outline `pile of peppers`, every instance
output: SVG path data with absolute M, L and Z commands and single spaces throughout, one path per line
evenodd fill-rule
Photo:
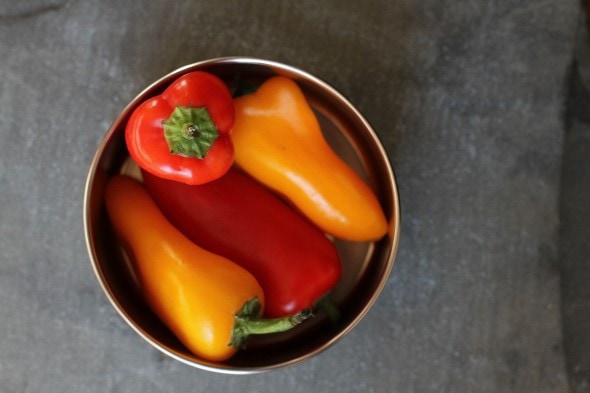
M 197 71 L 185 74 L 168 86 L 161 94 L 147 100 L 135 109 L 126 125 L 125 138 L 130 156 L 141 169 L 141 181 L 122 175 L 113 176 L 107 185 L 105 201 L 111 224 L 130 258 L 147 303 L 164 323 L 190 351 L 206 360 L 223 361 L 234 355 L 249 335 L 274 333 L 289 330 L 308 319 L 336 285 L 342 274 L 340 258 L 331 237 L 354 241 L 374 241 L 387 234 L 388 224 L 377 199 L 369 187 L 325 142 L 318 121 L 296 82 L 284 77 L 273 77 L 262 83 L 255 92 L 234 98 L 223 81 L 208 72 Z

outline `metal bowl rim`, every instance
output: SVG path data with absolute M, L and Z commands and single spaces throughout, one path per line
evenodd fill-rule
M 109 128 L 99 145 L 92 159 L 84 188 L 83 221 L 85 240 L 88 253 L 94 273 L 103 291 L 114 308 L 133 330 L 154 347 L 165 354 L 185 364 L 204 370 L 228 374 L 253 374 L 281 368 L 299 363 L 311 358 L 326 350 L 344 337 L 356 327 L 374 305 L 385 287 L 393 269 L 399 244 L 401 223 L 400 216 L 400 201 L 394 172 L 387 154 L 378 135 L 370 124 L 355 106 L 335 88 L 323 80 L 296 67 L 279 62 L 252 57 L 231 56 L 215 58 L 192 63 L 176 69 L 161 77 L 138 93 L 123 109 Z M 298 76 L 320 87 L 337 100 L 339 105 L 343 105 L 360 120 L 377 148 L 384 164 L 393 193 L 391 216 L 393 220 L 389 225 L 393 230 L 385 269 L 379 282 L 373 291 L 371 296 L 359 313 L 337 334 L 316 349 L 298 357 L 268 366 L 236 368 L 224 367 L 205 361 L 195 361 L 186 358 L 168 349 L 148 335 L 137 323 L 130 318 L 112 293 L 100 268 L 100 263 L 95 253 L 91 226 L 90 197 L 94 183 L 96 173 L 104 151 L 123 120 L 131 110 L 147 97 L 151 92 L 167 81 L 190 71 L 200 69 L 207 65 L 238 64 L 265 66 L 274 72 L 279 71 Z

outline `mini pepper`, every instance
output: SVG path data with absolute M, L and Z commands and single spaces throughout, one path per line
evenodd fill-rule
M 280 317 L 292 314 L 306 308 L 312 308 L 330 292 L 340 280 L 342 267 L 338 252 L 335 246 L 316 226 L 261 184 L 237 168 L 232 167 L 224 176 L 206 184 L 192 186 L 160 178 L 144 171 L 143 176 L 144 185 L 160 209 L 170 222 L 191 240 L 208 250 L 228 258 L 246 269 L 254 275 L 263 288 L 265 295 L 264 315 L 268 317 Z
M 231 357 L 240 347 L 248 335 L 272 333 L 288 330 L 310 317 L 312 313 L 307 309 L 285 318 L 267 319 L 258 318 L 264 306 L 264 293 L 257 280 L 246 270 L 225 258 L 207 251 L 193 243 L 168 222 L 143 186 L 132 178 L 118 174 L 108 182 L 105 197 L 107 212 L 114 230 L 131 258 L 144 297 L 155 313 L 189 350 L 207 360 L 222 361 Z
M 267 80 L 253 93 L 235 98 L 235 122 L 232 137 L 235 148 L 235 162 L 252 176 L 288 199 L 312 221 L 329 234 L 346 240 L 357 241 L 370 241 L 379 239 L 387 233 L 388 224 L 378 200 L 366 183 L 333 151 L 324 138 L 318 121 L 299 86 L 289 78 L 278 76 Z
M 234 108 L 231 94 L 224 82 L 212 74 L 201 71 L 194 71 L 181 76 L 167 87 L 162 94 L 148 99 L 134 110 L 126 126 L 125 136 L 127 147 L 131 156 L 140 167 L 158 176 L 188 184 L 202 184 L 220 177 L 227 171 L 234 161 L 234 152 L 230 135 L 234 121 Z

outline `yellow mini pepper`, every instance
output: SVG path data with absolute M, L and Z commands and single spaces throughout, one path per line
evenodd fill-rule
M 232 138 L 234 143 L 236 163 L 249 174 L 288 199 L 312 221 L 327 233 L 339 238 L 355 241 L 369 241 L 379 239 L 387 233 L 388 224 L 377 198 L 365 182 L 333 151 L 324 138 L 318 121 L 303 93 L 294 81 L 286 77 L 278 76 L 265 81 L 256 92 L 235 98 L 235 120 Z
M 248 335 L 271 333 L 288 330 L 312 315 L 308 309 L 293 315 L 281 318 L 267 319 L 258 318 L 262 310 L 264 299 L 263 290 L 253 275 L 228 259 L 207 251 L 193 243 L 168 222 L 144 187 L 138 182 L 129 177 L 118 175 L 111 179 L 107 186 L 105 198 L 107 211 L 113 228 L 132 259 L 135 272 L 139 280 L 144 297 L 155 313 L 189 350 L 204 359 L 212 361 L 223 361 L 232 356 L 239 348 Z

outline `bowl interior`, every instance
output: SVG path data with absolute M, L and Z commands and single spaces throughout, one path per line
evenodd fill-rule
M 264 371 L 300 362 L 326 349 L 348 333 L 370 309 L 386 283 L 393 265 L 399 239 L 399 200 L 393 172 L 386 154 L 376 134 L 358 111 L 340 94 L 324 82 L 307 73 L 283 64 L 251 58 L 223 58 L 193 64 L 182 68 L 162 78 L 140 93 L 122 112 L 108 131 L 95 156 L 87 180 L 84 211 L 86 238 L 91 261 L 99 282 L 112 304 L 133 329 L 151 344 L 168 355 L 190 365 L 208 370 L 227 373 L 248 373 Z M 275 75 L 289 76 L 299 84 L 319 119 L 325 138 L 334 150 L 367 181 L 377 196 L 389 220 L 390 228 L 388 235 L 376 242 L 366 243 L 335 240 L 343 266 L 343 278 L 330 296 L 342 313 L 338 323 L 334 324 L 322 313 L 289 332 L 262 337 L 251 337 L 245 350 L 240 351 L 228 361 L 220 363 L 206 361 L 189 352 L 160 321 L 145 303 L 128 266 L 127 260 L 113 233 L 107 217 L 103 199 L 105 186 L 109 178 L 117 173 L 132 171 L 124 139 L 124 127 L 132 111 L 145 99 L 160 93 L 170 83 L 181 75 L 194 70 L 201 70 L 213 73 L 225 81 L 232 91 L 248 89 Z

